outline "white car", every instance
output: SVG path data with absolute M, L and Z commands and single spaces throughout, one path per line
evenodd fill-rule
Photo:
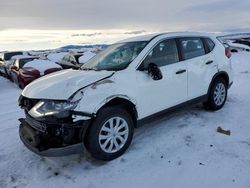
M 121 41 L 110 46 L 82 66 L 80 70 L 66 70 L 43 77 L 33 82 L 24 89 L 19 99 L 19 104 L 25 111 L 26 117 L 20 120 L 20 138 L 28 148 L 39 155 L 48 156 L 58 156 L 76 153 L 83 151 L 84 146 L 94 158 L 102 160 L 111 160 L 122 155 L 129 146 L 132 140 L 134 128 L 144 124 L 148 121 L 173 109 L 181 107 L 187 104 L 203 102 L 207 110 L 220 110 L 227 100 L 227 91 L 233 83 L 232 69 L 230 59 L 230 52 L 213 35 L 197 33 L 163 33 L 133 38 Z

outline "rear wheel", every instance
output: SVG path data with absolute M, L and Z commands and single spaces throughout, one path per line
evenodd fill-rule
M 224 105 L 226 101 L 227 97 L 227 86 L 226 81 L 222 78 L 217 78 L 213 83 L 213 84 L 210 91 L 208 101 L 204 103 L 204 105 L 206 109 L 215 111 L 221 109 Z
M 92 156 L 97 159 L 107 161 L 112 160 L 122 155 L 126 150 L 129 146 L 132 140 L 134 129 L 133 121 L 129 113 L 125 110 L 121 108 L 117 107 L 108 107 L 102 109 L 98 112 L 97 116 L 93 123 L 87 132 L 86 138 L 86 147 Z

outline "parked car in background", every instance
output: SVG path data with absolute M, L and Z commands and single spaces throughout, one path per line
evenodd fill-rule
M 237 39 L 236 38 L 235 43 L 237 43 L 249 46 L 250 48 L 250 39 Z
M 7 63 L 9 64 L 6 64 L 6 71 L 8 78 L 12 81 L 13 81 L 11 77 L 11 68 L 14 64 L 17 59 L 25 59 L 34 58 L 34 57 L 38 59 L 38 57 L 32 56 L 25 54 L 27 55 L 18 55 L 12 56 L 11 60 Z
M 64 56 L 68 54 L 68 52 L 51 52 L 53 53 L 49 53 L 47 56 L 47 59 L 56 63 L 58 63 L 62 60 Z
M 39 77 L 40 77 L 39 73 L 35 74 L 34 73 L 37 70 L 33 70 L 33 72 L 33 74 L 31 74 L 32 71 L 28 70 L 27 70 L 24 68 L 23 68 L 25 64 L 29 62 L 35 60 L 33 59 L 38 59 L 38 57 L 30 57 L 28 58 L 18 58 L 13 62 L 9 68 L 9 75 L 11 80 L 17 84 L 20 88 L 24 88 L 29 82 L 30 79 L 30 81 Z
M 84 54 L 80 53 L 73 53 L 75 54 L 69 53 L 71 54 L 66 54 L 58 64 L 62 66 L 64 68 L 62 69 L 67 69 L 71 68 L 75 69 L 79 69 L 81 65 L 79 62 L 79 58 Z
M 71 68 L 75 69 L 78 69 L 85 63 L 96 55 L 97 54 L 91 51 L 85 51 L 87 52 L 79 53 L 70 53 L 65 55 L 64 58 L 58 63 L 65 69 Z
M 234 41 L 226 41 L 226 42 L 229 46 L 229 48 L 232 53 L 239 52 L 243 51 L 250 52 L 250 47 L 247 45 L 238 43 Z
M 55 156 L 71 154 L 84 150 L 83 144 L 93 157 L 102 160 L 112 160 L 122 155 L 130 145 L 133 137 L 134 128 L 139 126 L 164 114 L 170 110 L 194 103 L 203 102 L 206 109 L 213 111 L 221 109 L 225 104 L 227 97 L 227 92 L 233 82 L 232 69 L 229 54 L 223 45 L 215 36 L 208 34 L 184 32 L 186 33 L 170 33 L 156 34 L 124 40 L 112 45 L 87 62 L 78 70 L 69 69 L 41 78 L 27 86 L 23 91 L 19 99 L 19 105 L 24 109 L 26 118 L 20 119 L 20 137 L 25 146 L 37 154 L 45 156 Z
M 16 59 L 14 64 L 10 67 L 11 71 L 11 77 L 14 82 L 22 89 L 30 83 L 36 79 L 41 77 L 42 76 L 58 71 L 62 70 L 62 67 L 53 62 L 47 60 L 43 60 L 36 58 L 32 57 L 34 58 L 30 58 Z
M 8 73 L 7 70 L 10 64 L 14 62 L 13 61 L 11 58 L 14 56 L 19 55 L 23 55 L 23 52 L 5 52 L 1 54 L 0 55 L 0 75 L 5 76 L 3 77 L 8 77 Z

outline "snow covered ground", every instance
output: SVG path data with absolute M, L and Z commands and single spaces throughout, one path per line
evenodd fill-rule
M 113 161 L 106 163 L 94 160 L 86 155 L 77 155 L 60 158 L 46 158 L 38 156 L 25 148 L 19 139 L 18 132 L 18 119 L 24 115 L 17 105 L 17 99 L 21 91 L 12 83 L 0 77 L 0 187 L 82 187 L 86 188 L 103 187 L 117 187 L 121 188 L 144 187 L 154 188 L 163 187 L 178 188 L 182 187 L 195 188 L 250 188 L 250 83 L 250 53 L 233 54 L 232 63 L 235 70 L 235 77 L 234 84 L 230 90 L 228 100 L 224 108 L 217 112 L 209 112 L 204 110 L 200 104 L 180 110 L 154 122 L 137 129 L 131 146 L 123 156 Z M 231 131 L 231 136 L 224 135 L 216 132 L 218 126 Z

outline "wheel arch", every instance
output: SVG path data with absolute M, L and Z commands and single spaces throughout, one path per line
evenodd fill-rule
M 135 128 L 136 126 L 137 128 L 137 122 L 138 114 L 136 106 L 136 102 L 127 96 L 123 95 L 116 95 L 118 96 L 113 96 L 106 99 L 98 109 L 96 113 L 98 113 L 99 110 L 106 107 L 115 106 L 119 106 L 125 108 L 126 110 L 131 116 L 133 120 Z
M 213 77 L 210 83 L 207 94 L 209 95 L 210 92 L 213 84 L 214 82 L 217 78 L 221 78 L 225 80 L 227 85 L 227 89 L 229 86 L 229 76 L 225 71 L 221 71 L 217 73 L 213 76 Z

